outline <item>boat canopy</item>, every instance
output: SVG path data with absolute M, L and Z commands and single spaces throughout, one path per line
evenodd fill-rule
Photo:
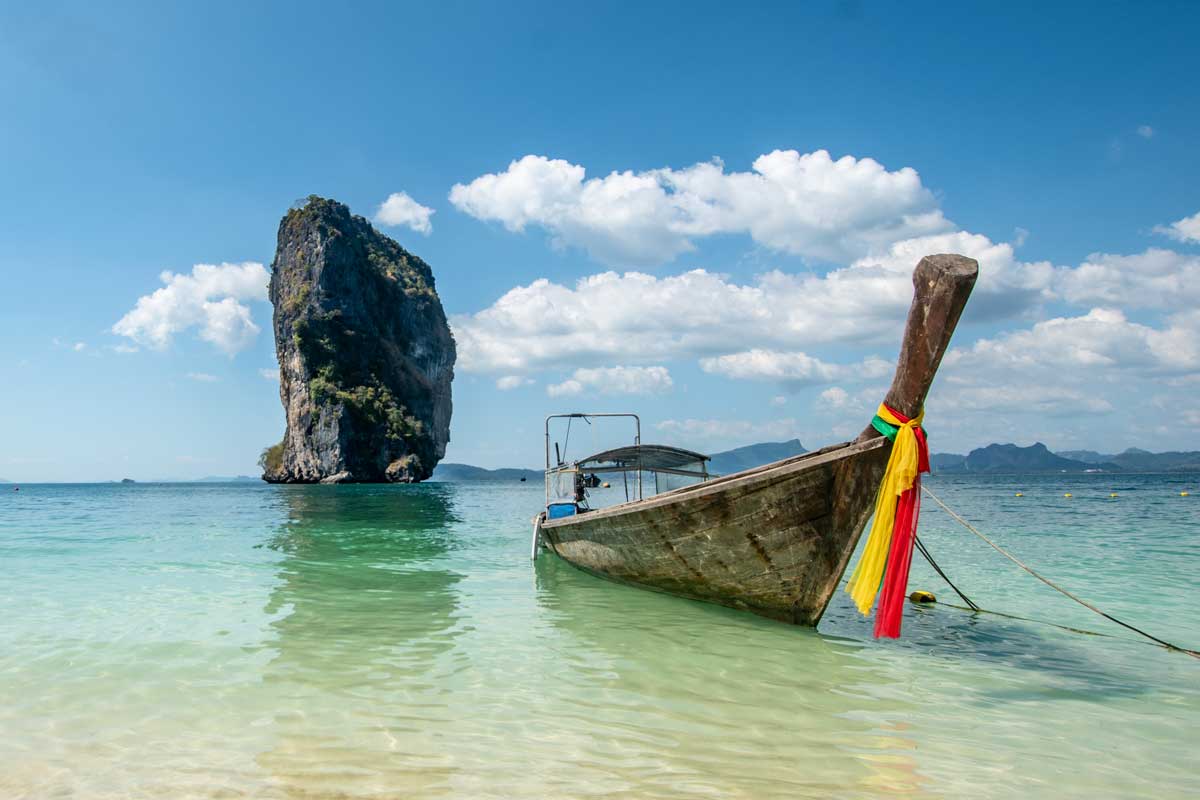
M 696 452 L 664 445 L 647 444 L 621 447 L 604 451 L 587 457 L 576 462 L 577 469 L 588 472 L 600 472 L 638 470 L 658 472 L 675 472 L 700 475 L 708 475 L 704 463 L 710 460 L 709 456 Z

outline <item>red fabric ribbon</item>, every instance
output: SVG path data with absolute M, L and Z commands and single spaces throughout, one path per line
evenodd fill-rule
M 901 494 L 898 500 L 892 535 L 883 583 L 876 611 L 875 637 L 896 638 L 900 636 L 903 610 L 920 510 L 920 474 L 930 472 L 926 435 L 921 427 L 912 429 L 918 443 L 918 474 L 912 487 Z M 910 420 L 889 406 L 887 410 L 903 423 Z

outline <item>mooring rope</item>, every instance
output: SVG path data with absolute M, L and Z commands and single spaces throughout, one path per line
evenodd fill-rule
M 951 509 L 926 486 L 921 486 L 922 490 L 956 521 L 987 544 L 1016 565 L 1053 589 L 1093 612 L 1146 638 L 1169 650 L 1185 653 L 1200 660 L 1200 651 L 1186 648 L 1173 644 L 1150 634 L 1105 612 L 1064 589 L 1025 564 L 992 541 L 966 520 Z
M 967 605 L 971 611 L 981 611 L 980 607 L 967 597 L 949 578 L 933 558 L 924 544 L 922 540 L 918 537 L 914 537 L 914 543 L 916 547 L 930 565 L 936 572 Z

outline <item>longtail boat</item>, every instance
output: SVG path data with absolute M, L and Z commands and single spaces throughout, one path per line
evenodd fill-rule
M 931 255 L 922 259 L 913 273 L 914 293 L 894 377 L 880 410 L 893 424 L 876 421 L 854 440 L 721 477 L 708 474 L 707 456 L 682 449 L 641 443 L 640 420 L 638 425 L 633 444 L 567 463 L 550 458 L 550 422 L 557 417 L 593 419 L 597 414 L 556 415 L 546 420 L 546 509 L 534 519 L 533 556 L 545 548 L 579 569 L 614 581 L 744 610 L 796 625 L 815 626 L 826 609 L 872 512 L 892 455 L 895 430 L 909 433 L 920 423 L 924 401 L 976 279 L 978 262 L 960 255 Z M 604 479 L 622 475 L 627 501 L 601 508 L 589 507 L 589 490 L 613 485 Z M 882 577 L 882 561 L 870 591 L 869 608 Z

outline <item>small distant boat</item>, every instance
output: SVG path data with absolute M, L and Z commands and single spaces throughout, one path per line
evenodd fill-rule
M 708 456 L 679 448 L 641 443 L 640 420 L 633 414 L 576 414 L 550 416 L 546 422 L 546 509 L 535 518 L 532 552 L 545 548 L 580 569 L 619 582 L 740 609 L 798 625 L 815 626 L 826 609 L 867 522 L 893 443 L 870 425 L 856 440 L 725 476 L 708 474 Z M 914 294 L 894 379 L 884 403 L 907 418 L 917 417 L 977 277 L 978 265 L 973 259 L 955 255 L 936 255 L 923 258 L 914 272 Z M 603 416 L 630 417 L 636 426 L 633 444 L 566 463 L 558 456 L 551 462 L 550 427 L 552 419 L 591 419 Z M 620 474 L 625 501 L 605 508 L 591 508 L 591 491 L 604 485 L 601 476 Z

